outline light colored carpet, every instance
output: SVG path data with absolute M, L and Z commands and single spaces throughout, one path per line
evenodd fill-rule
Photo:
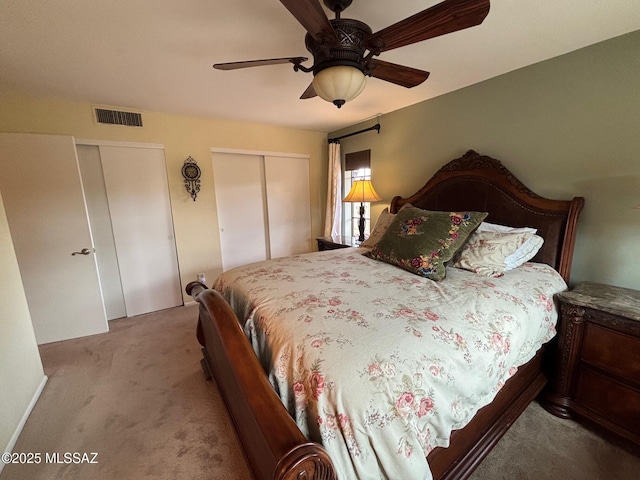
M 98 464 L 70 464 L 6 465 L 0 480 L 106 479 L 130 480 L 145 479 L 246 479 L 250 477 L 233 428 L 215 384 L 205 381 L 200 368 L 200 349 L 195 336 L 198 306 L 192 305 L 110 322 L 110 333 L 41 346 L 40 350 L 44 367 L 49 380 L 16 445 L 14 452 L 65 452 L 98 452 Z
M 7 465 L 0 476 L 0 480 L 119 480 L 156 479 L 160 480 L 249 479 L 250 475 L 226 410 L 214 383 L 205 381 L 200 369 L 200 351 L 195 336 L 197 305 L 192 305 L 110 322 L 110 333 L 41 346 L 42 360 L 49 380 L 13 451 L 54 453 L 75 452 L 98 452 L 97 464 L 51 464 L 27 465 Z M 640 477 L 640 459 L 614 446 L 573 422 L 553 417 L 534 403 L 529 407 L 472 476 L 472 480 L 601 480 L 635 480 Z
M 488 456 L 473 473 L 469 480 L 640 480 L 640 458 L 623 450 L 573 421 L 557 418 L 546 411 L 535 401 L 522 414 Z

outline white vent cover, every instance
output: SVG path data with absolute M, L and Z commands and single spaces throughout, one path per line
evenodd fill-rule
M 142 127 L 142 117 L 140 113 L 122 111 L 100 108 L 94 108 L 97 123 L 106 124 L 133 126 Z

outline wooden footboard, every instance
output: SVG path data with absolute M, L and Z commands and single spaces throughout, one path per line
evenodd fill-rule
M 306 439 L 273 390 L 234 313 L 219 293 L 198 282 L 191 282 L 185 289 L 200 305 L 198 328 L 198 339 L 203 347 L 203 368 L 206 375 L 214 378 L 222 395 L 256 480 L 333 480 L 337 478 L 332 462 L 323 447 Z
M 198 339 L 203 347 L 202 365 L 206 375 L 215 379 L 234 424 L 254 476 L 259 480 L 335 480 L 337 476 L 330 458 L 321 445 L 308 441 L 300 431 L 271 386 L 233 311 L 220 294 L 197 282 L 191 282 L 185 290 L 200 303 Z M 453 432 L 449 448 L 436 448 L 427 458 L 435 480 L 462 480 L 468 477 L 545 385 L 546 379 L 542 372 L 542 348 L 533 359 L 521 368 L 505 385 L 491 404 L 483 408 L 464 429 Z

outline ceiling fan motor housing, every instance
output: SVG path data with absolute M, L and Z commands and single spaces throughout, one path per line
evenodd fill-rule
M 338 39 L 338 44 L 333 39 L 315 38 L 307 33 L 305 37 L 305 43 L 307 50 L 314 56 L 313 74 L 315 75 L 326 68 L 336 66 L 352 66 L 366 74 L 363 63 L 363 58 L 366 50 L 365 43 L 365 38 L 373 33 L 371 29 L 366 23 L 352 19 L 334 19 L 330 21 Z

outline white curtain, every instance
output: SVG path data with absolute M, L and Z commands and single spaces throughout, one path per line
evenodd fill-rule
M 341 184 L 341 168 L 340 143 L 329 143 L 328 179 L 327 202 L 324 236 L 341 236 L 341 213 L 342 209 Z

